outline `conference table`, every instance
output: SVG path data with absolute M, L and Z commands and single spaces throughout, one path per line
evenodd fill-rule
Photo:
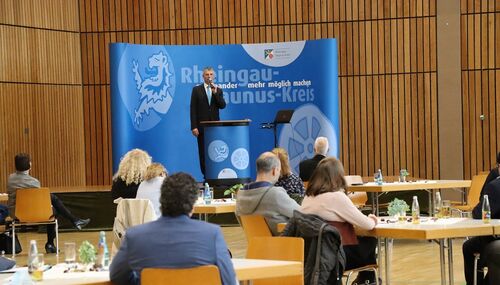
M 198 203 L 194 205 L 193 214 L 199 214 L 201 220 L 203 215 L 205 221 L 208 221 L 208 215 L 213 214 L 230 213 L 234 213 L 236 208 L 236 202 L 229 199 L 214 199 L 211 204 Z
M 399 223 L 390 219 L 382 221 L 372 230 L 366 230 L 356 229 L 356 235 L 377 237 L 384 240 L 385 262 L 385 281 L 387 285 L 390 285 L 391 257 L 393 239 L 406 239 L 437 240 L 439 243 L 440 267 L 441 273 L 441 284 L 446 285 L 446 280 L 445 247 L 447 247 L 449 285 L 454 284 L 453 271 L 453 253 L 452 238 L 462 238 L 470 236 L 484 236 L 493 235 L 495 227 L 500 233 L 500 220 L 492 220 L 491 223 L 485 223 L 481 220 L 475 220 L 467 218 L 451 218 L 445 219 L 425 218 L 421 218 L 422 222 L 419 224 L 413 224 L 409 222 Z M 380 253 L 379 255 L 379 265 L 380 263 Z
M 301 262 L 293 261 L 268 260 L 256 259 L 243 259 L 233 258 L 232 260 L 237 278 L 241 283 L 248 281 L 259 279 L 303 275 L 303 265 Z M 68 285 L 84 284 L 89 285 L 93 284 L 96 285 L 112 284 L 109 279 L 109 272 L 105 271 L 73 272 L 65 273 L 67 266 L 64 264 L 57 264 L 50 269 L 44 272 L 43 281 L 36 282 L 37 285 L 51 284 Z M 11 280 L 13 273 L 7 273 L 5 274 L 0 274 L 0 283 L 4 283 Z
M 471 184 L 471 180 L 419 180 L 412 182 L 385 182 L 380 185 L 374 182 L 370 182 L 359 185 L 355 185 L 349 186 L 348 191 L 355 192 L 364 192 L 371 193 L 372 197 L 372 205 L 376 216 L 379 216 L 379 196 L 387 192 L 406 191 L 423 190 L 429 192 L 429 209 L 432 209 L 432 202 L 435 196 L 434 194 L 437 189 L 462 188 L 468 188 Z

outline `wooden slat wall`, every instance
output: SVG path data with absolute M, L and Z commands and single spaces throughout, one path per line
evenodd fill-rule
M 396 175 L 400 168 L 407 168 L 413 177 L 439 178 L 437 113 L 436 32 L 436 0 L 221 0 L 215 1 L 193 0 L 79 0 L 84 97 L 86 164 L 86 180 L 89 185 L 109 184 L 112 176 L 111 161 L 110 101 L 108 43 L 113 42 L 124 42 L 148 44 L 210 44 L 251 43 L 316 39 L 336 37 L 339 41 L 339 73 L 341 109 L 341 155 L 347 173 L 369 176 L 380 167 L 386 175 Z
M 5 187 L 8 174 L 14 171 L 14 155 L 19 152 L 29 152 L 33 159 L 33 175 L 39 178 L 44 186 L 72 186 L 85 184 L 85 172 L 83 126 L 83 104 L 82 100 L 80 46 L 78 15 L 78 2 L 65 0 L 40 1 L 36 0 L 0 0 L 0 71 L 0 111 L 2 115 L 0 122 L 0 178 L 1 192 L 5 191 Z
M 463 125 L 464 165 L 464 173 L 467 178 L 479 172 L 490 169 L 495 162 L 496 154 L 500 149 L 500 90 L 500 1 L 474 0 L 461 0 L 461 56 L 462 84 Z M 480 119 L 481 114 L 485 116 L 484 120 Z

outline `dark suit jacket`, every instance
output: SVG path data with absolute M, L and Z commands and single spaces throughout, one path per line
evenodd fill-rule
M 500 178 L 497 178 L 486 185 L 484 189 L 483 195 L 488 195 L 488 199 L 490 204 L 491 216 L 492 219 L 500 219 Z M 482 219 L 482 206 L 483 196 L 481 196 L 479 202 L 472 211 L 472 215 L 474 219 Z
M 313 158 L 304 160 L 300 162 L 299 167 L 299 174 L 300 178 L 304 181 L 309 181 L 311 176 L 313 172 L 316 168 L 318 164 L 325 156 L 318 154 L 316 154 Z
M 226 103 L 223 97 L 223 90 L 218 87 L 216 93 L 212 93 L 211 102 L 209 104 L 206 92 L 204 87 L 204 83 L 196 86 L 192 90 L 190 108 L 191 130 L 199 127 L 199 121 L 215 121 L 220 120 L 219 115 L 219 109 L 225 109 Z M 203 130 L 199 129 L 200 133 Z

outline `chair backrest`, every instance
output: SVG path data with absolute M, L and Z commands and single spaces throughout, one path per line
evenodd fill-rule
M 271 237 L 272 234 L 266 222 L 264 217 L 261 215 L 243 215 L 238 217 L 243 228 L 247 241 L 254 237 Z
M 123 238 L 127 229 L 130 227 L 152 221 L 156 219 L 156 214 L 152 202 L 148 199 L 121 199 L 118 203 L 116 215 L 114 220 L 113 229 L 114 237 L 112 247 L 112 255 L 114 255 L 118 250 L 121 244 L 121 241 Z
M 249 240 L 247 251 L 247 258 L 256 259 L 280 260 L 304 262 L 304 241 L 302 238 L 294 237 L 254 237 Z M 298 276 L 274 278 L 262 279 L 253 281 L 254 285 L 269 285 L 273 284 L 277 285 L 281 284 L 285 285 L 296 285 L 294 284 L 303 285 L 304 283 L 304 279 L 303 275 Z
M 480 193 L 485 181 L 487 177 L 487 174 L 479 174 L 474 176 L 473 176 L 468 194 L 467 195 L 467 205 L 472 206 L 474 206 L 478 204 L 480 200 Z
M 16 189 L 16 198 L 15 215 L 18 220 L 22 222 L 41 222 L 50 221 L 53 217 L 53 212 L 51 203 L 50 192 L 48 188 L 31 188 L 27 189 Z
M 141 273 L 141 284 L 144 285 L 168 284 L 185 285 L 221 285 L 221 280 L 218 267 L 214 265 L 206 265 L 192 268 L 144 268 Z

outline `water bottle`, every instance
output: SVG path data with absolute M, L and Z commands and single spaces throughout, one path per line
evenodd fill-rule
M 208 183 L 205 183 L 204 186 L 204 201 L 206 205 L 207 205 L 211 204 L 212 197 L 211 195 L 210 188 Z
M 105 232 L 104 231 L 100 231 L 100 236 L 98 246 L 97 258 L 95 263 L 96 267 L 101 268 L 107 268 L 109 265 L 109 253 L 108 248 L 106 242 Z
M 420 224 L 420 212 L 418 200 L 417 196 L 413 196 L 412 209 L 412 223 L 415 224 Z
M 383 183 L 383 177 L 381 169 L 378 169 L 377 175 L 377 179 L 376 184 L 378 185 L 382 185 Z
M 442 216 L 441 211 L 442 205 L 442 201 L 441 197 L 440 192 L 436 192 L 435 194 L 434 205 L 435 214 L 437 218 L 441 218 Z
M 491 211 L 489 202 L 488 195 L 484 195 L 483 199 L 482 210 L 482 219 L 484 223 L 490 223 L 491 219 Z
M 37 258 L 38 252 L 36 240 L 30 240 L 30 246 L 28 256 L 28 271 L 31 275 L 36 269 L 36 266 L 35 266 L 37 262 Z

